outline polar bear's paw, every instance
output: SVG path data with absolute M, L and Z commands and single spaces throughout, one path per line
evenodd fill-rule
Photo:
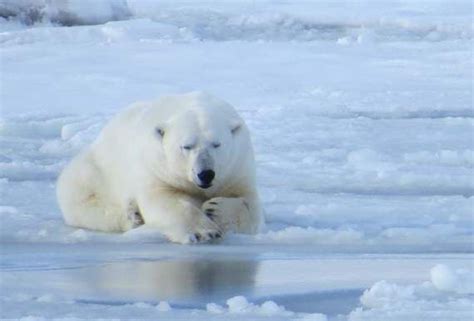
M 166 235 L 170 241 L 183 244 L 192 244 L 212 242 L 222 239 L 223 233 L 221 229 L 215 222 L 210 219 L 205 215 L 203 213 L 199 212 L 186 228 L 182 229 L 182 228 L 172 230 L 168 230 Z
M 217 197 L 209 200 L 202 204 L 202 211 L 224 231 L 232 230 L 239 226 L 241 217 L 243 212 L 248 211 L 248 206 L 243 198 L 233 198 Z
M 209 232 L 203 233 L 197 232 L 189 236 L 189 243 L 203 243 L 220 239 L 222 238 L 222 233 L 220 232 Z
M 189 233 L 189 243 L 203 243 L 220 239 L 222 238 L 222 230 L 218 224 L 205 215 L 201 214 L 196 225 L 193 228 L 191 233 Z

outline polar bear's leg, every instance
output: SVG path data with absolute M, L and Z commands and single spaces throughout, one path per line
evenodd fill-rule
M 57 191 L 58 201 L 65 220 L 68 225 L 85 228 L 110 232 L 127 230 L 133 227 L 133 223 L 127 215 L 127 210 L 123 206 L 109 202 L 104 193 L 105 190 L 103 186 L 104 182 L 100 171 L 95 164 L 92 157 L 89 153 L 84 153 L 75 158 L 64 170 L 58 180 Z
M 138 203 L 141 213 L 146 224 L 155 227 L 171 241 L 185 244 L 190 243 L 205 242 L 223 237 L 221 228 L 201 211 L 200 207 L 201 201 L 180 192 L 164 190 L 160 190 L 139 196 Z
M 263 223 L 259 207 L 255 197 L 249 196 L 251 197 L 238 197 L 234 198 L 224 197 L 216 197 L 209 200 L 202 204 L 202 210 L 206 215 L 212 219 L 225 231 L 231 231 L 248 234 L 255 234 Z

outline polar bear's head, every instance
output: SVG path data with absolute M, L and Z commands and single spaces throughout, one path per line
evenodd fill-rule
M 249 142 L 248 132 L 242 120 L 231 106 L 208 95 L 201 93 L 194 93 L 185 95 L 168 97 L 162 100 L 159 106 L 154 107 L 156 110 L 153 117 L 155 120 L 153 133 L 155 152 L 148 154 L 156 175 L 169 184 L 181 187 L 186 186 L 192 186 L 202 189 L 206 189 L 222 185 L 234 174 L 235 170 L 245 162 L 251 147 L 247 146 Z

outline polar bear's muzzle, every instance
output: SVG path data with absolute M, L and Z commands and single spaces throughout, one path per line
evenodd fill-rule
M 212 183 L 215 178 L 216 174 L 214 170 L 214 162 L 208 150 L 206 149 L 200 149 L 198 153 L 193 170 L 194 176 L 193 180 L 197 186 L 201 188 L 206 189 L 212 186 Z
M 212 182 L 215 176 L 215 172 L 212 170 L 204 170 L 197 174 L 197 176 L 200 182 L 201 183 L 197 185 L 200 187 L 206 189 L 212 186 Z

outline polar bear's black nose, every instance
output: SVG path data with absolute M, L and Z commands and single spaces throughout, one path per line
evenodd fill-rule
M 215 176 L 215 172 L 212 170 L 204 170 L 197 175 L 200 180 L 203 184 L 204 185 L 210 185 Z

